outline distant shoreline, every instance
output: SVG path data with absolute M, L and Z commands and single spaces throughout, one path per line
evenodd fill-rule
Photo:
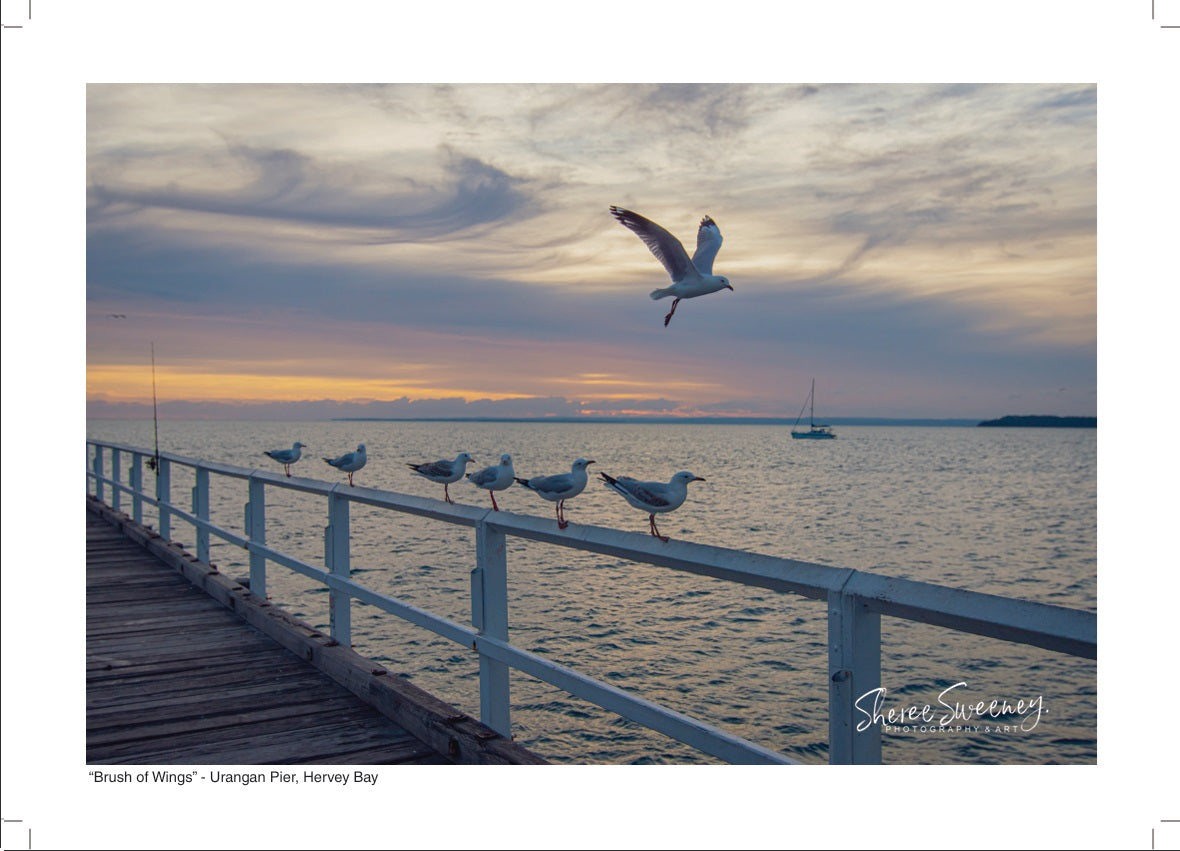
M 1008 427 L 1073 428 L 1097 428 L 1097 417 L 1070 416 L 1066 417 L 1047 415 L 1008 415 L 998 419 L 983 421 L 977 424 L 981 427 Z

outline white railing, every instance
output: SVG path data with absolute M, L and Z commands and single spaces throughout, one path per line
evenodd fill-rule
M 551 519 L 515 514 L 374 489 L 336 484 L 160 453 L 154 496 L 143 490 L 143 469 L 152 451 L 88 439 L 87 485 L 101 501 L 109 488 L 112 508 L 120 511 L 123 494 L 131 498 L 133 520 L 142 523 L 143 505 L 157 506 L 160 535 L 170 539 L 172 518 L 193 524 L 199 560 L 208 561 L 210 534 L 249 551 L 250 590 L 265 598 L 267 560 L 323 583 L 329 589 L 330 635 L 346 647 L 351 643 L 351 600 L 360 601 L 471 648 L 479 654 L 481 721 L 504 735 L 511 736 L 509 669 L 514 668 L 727 762 L 794 764 L 795 760 L 587 676 L 509 643 L 506 537 L 510 536 L 637 561 L 828 602 L 829 759 L 831 763 L 880 763 L 881 727 L 854 722 L 855 699 L 880 687 L 880 616 L 886 615 L 1095 659 L 1097 642 L 1094 613 L 822 565 L 675 540 L 665 544 L 648 535 L 579 524 L 560 532 Z M 475 566 L 471 573 L 471 626 L 466 626 L 358 584 L 350 577 L 349 507 L 353 502 L 476 529 Z M 266 539 L 265 488 L 269 486 L 326 496 L 325 567 L 313 565 L 268 546 Z M 244 536 L 209 522 L 209 483 L 211 474 L 248 481 Z M 171 501 L 171 466 L 192 467 L 195 477 L 189 511 Z M 129 482 L 122 482 L 123 455 L 130 455 Z M 110 453 L 111 475 L 104 473 L 106 453 Z

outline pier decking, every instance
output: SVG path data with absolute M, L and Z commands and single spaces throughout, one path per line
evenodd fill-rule
M 544 760 L 250 594 L 248 590 L 93 499 L 87 499 L 87 762 L 91 764 L 363 764 L 540 763 Z

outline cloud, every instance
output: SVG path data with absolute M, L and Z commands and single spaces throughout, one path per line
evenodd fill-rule
M 327 399 L 314 400 L 247 402 L 168 400 L 157 404 L 160 419 L 190 420 L 199 419 L 213 420 L 226 419 L 262 420 L 392 419 L 513 418 L 577 417 L 582 411 L 582 405 L 560 397 L 533 397 L 497 400 L 487 399 L 434 398 L 412 399 L 404 397 L 393 400 L 346 401 Z M 87 416 L 96 419 L 143 419 L 152 417 L 151 403 L 114 401 L 92 397 L 87 403 Z
M 264 375 L 330 392 L 329 379 L 372 398 L 552 397 L 623 406 L 667 397 L 684 409 L 721 404 L 794 408 L 795 387 L 816 370 L 846 375 L 903 376 L 927 389 L 986 379 L 990 388 L 1034 374 L 1068 373 L 1053 386 L 1093 385 L 1096 293 L 1093 86 L 560 86 L 519 86 L 92 87 L 89 107 L 88 352 L 93 375 L 121 376 L 111 365 L 140 363 L 148 339 L 167 339 L 171 365 L 208 384 L 217 369 L 239 375 L 250 393 L 265 392 Z M 660 324 L 666 307 L 645 297 L 667 277 L 648 251 L 606 214 L 609 203 L 625 203 L 665 224 L 691 247 L 694 224 L 707 212 L 721 224 L 726 241 L 716 265 L 737 289 L 684 303 L 669 329 Z M 117 330 L 98 319 L 108 312 L 129 315 Z M 608 386 L 581 381 L 583 372 L 614 376 Z
M 145 187 L 95 182 L 89 188 L 89 213 L 93 224 L 100 225 L 107 211 L 125 215 L 128 208 L 171 210 L 376 233 L 351 238 L 370 243 L 434 240 L 457 237 L 479 226 L 495 223 L 524 211 L 530 200 L 525 181 L 475 158 L 446 148 L 440 151 L 441 176 L 429 183 L 403 177 L 393 180 L 372 173 L 318 162 L 308 155 L 289 149 L 262 149 L 243 144 L 227 145 L 231 168 L 244 172 L 252 178 L 241 185 L 217 191 L 169 184 Z

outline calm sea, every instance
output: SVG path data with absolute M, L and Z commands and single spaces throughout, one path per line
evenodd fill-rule
M 836 441 L 793 441 L 781 426 L 474 422 L 160 422 L 160 449 L 213 461 L 281 471 L 262 451 L 307 443 L 296 474 L 334 480 L 344 478 L 320 459 L 366 444 L 370 462 L 356 477 L 357 484 L 441 499 L 442 487 L 412 474 L 404 464 L 471 452 L 480 468 L 511 452 L 519 477 L 565 472 L 576 457 L 595 458 L 597 471 L 663 481 L 685 468 L 702 477 L 679 510 L 658 520 L 662 532 L 672 537 L 1096 612 L 1096 430 L 842 427 Z M 511 637 L 520 646 L 807 763 L 827 760 L 826 608 L 822 603 L 659 568 L 510 538 L 508 552 Z M 1096 663 L 1039 649 L 883 617 L 882 683 L 888 690 L 884 708 L 932 707 L 941 715 L 940 692 L 949 703 L 1041 701 L 1040 718 L 973 721 L 979 732 L 886 729 L 882 755 L 886 763 L 1096 763 Z M 470 623 L 469 574 L 474 558 L 474 531 L 353 505 L 353 566 L 358 582 L 463 623 Z M 556 763 L 709 763 L 713 759 L 522 674 L 512 674 L 512 710 L 516 740 Z M 380 661 L 477 718 L 479 713 L 477 661 L 471 651 L 358 604 L 352 615 L 356 651 Z M 326 504 L 320 499 L 270 488 L 267 509 L 268 542 L 313 563 L 322 564 Z M 566 506 L 567 520 L 647 533 L 647 517 L 595 480 Z M 328 627 L 327 593 L 317 584 L 271 564 L 267 583 L 272 599 L 319 628 Z M 241 532 L 246 486 L 213 478 L 213 521 Z M 89 421 L 88 436 L 151 447 L 151 422 Z M 502 510 L 553 517 L 553 505 L 517 485 L 497 496 Z M 211 560 L 233 578 L 249 573 L 244 550 L 215 542 Z M 491 506 L 486 493 L 463 481 L 450 487 L 461 503 Z M 193 485 L 187 471 L 174 475 L 174 495 Z M 192 549 L 192 531 L 180 523 L 176 537 Z

